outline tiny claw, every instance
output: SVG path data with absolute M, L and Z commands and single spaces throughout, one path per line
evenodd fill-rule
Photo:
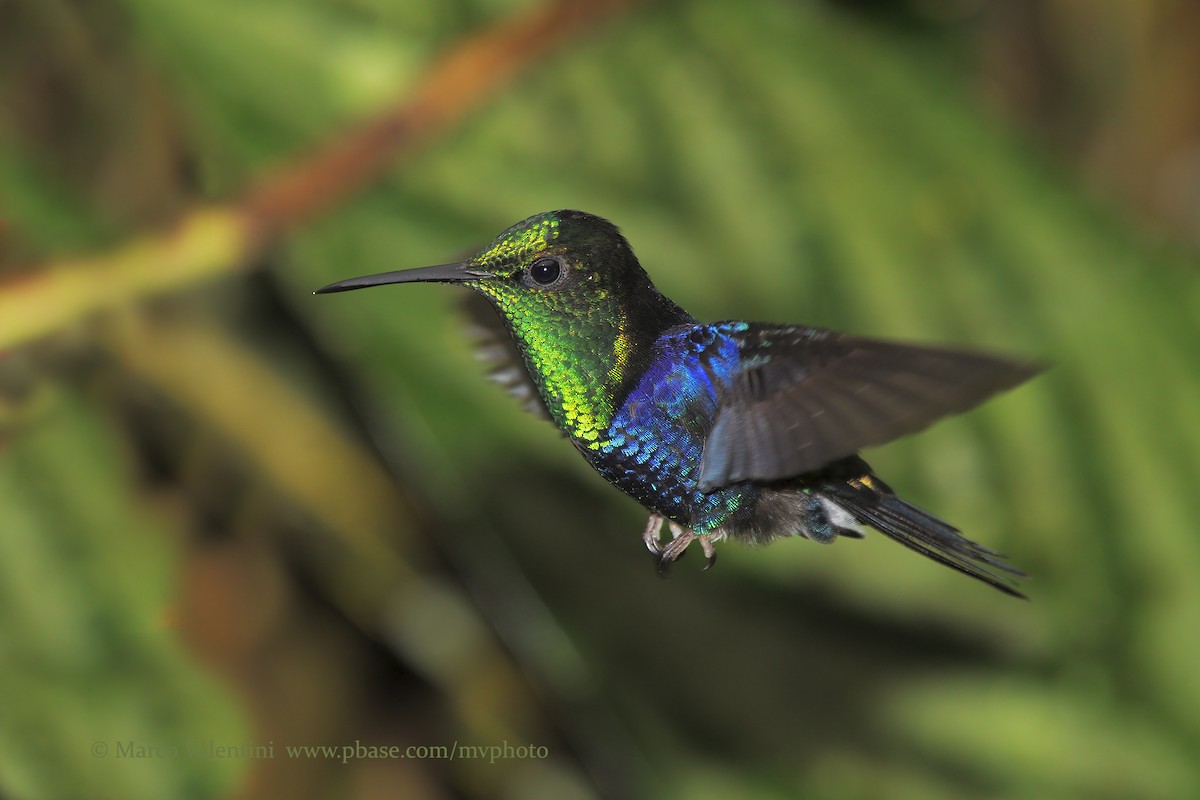
M 665 561 L 674 561 L 684 554 L 689 545 L 696 540 L 696 535 L 689 530 L 682 530 L 682 532 L 668 543 L 666 547 L 662 548 L 662 552 L 661 559 Z
M 704 555 L 706 556 L 707 562 L 701 571 L 707 571 L 715 565 L 717 557 L 715 546 L 708 536 L 700 536 L 699 538 Z
M 672 563 L 683 556 L 692 542 L 699 539 L 708 561 L 704 569 L 710 568 L 715 561 L 715 549 L 708 536 L 701 536 L 673 521 L 668 521 L 662 515 L 652 514 L 643 535 L 643 539 L 650 551 L 657 556 L 657 571 L 661 577 L 667 577 Z M 664 523 L 669 525 L 673 538 L 665 547 L 660 547 L 658 536 Z
M 661 529 L 664 523 L 665 519 L 662 515 L 652 513 L 649 518 L 643 533 L 643 541 L 649 552 L 657 556 L 662 553 L 662 549 L 659 543 Z

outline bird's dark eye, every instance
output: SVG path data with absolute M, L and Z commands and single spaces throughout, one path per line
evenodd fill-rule
M 536 260 L 529 270 L 529 275 L 534 284 L 541 286 L 548 286 L 556 282 L 559 278 L 562 272 L 562 267 L 557 259 L 547 257 Z

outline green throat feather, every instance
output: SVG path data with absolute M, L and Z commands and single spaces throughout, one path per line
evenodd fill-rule
M 530 373 L 553 419 L 580 445 L 596 447 L 615 412 L 614 387 L 621 385 L 629 358 L 631 337 L 626 328 L 628 320 L 618 304 L 605 302 L 607 292 L 596 292 L 587 307 L 581 310 L 573 296 L 548 292 L 533 295 L 510 283 L 479 282 L 472 285 L 495 304 L 519 344 Z M 518 264 L 536 254 L 562 252 L 556 245 L 559 227 L 557 217 L 548 214 L 533 225 L 507 231 L 474 260 L 484 269 L 503 269 L 505 264 Z
M 469 263 L 488 273 L 511 276 L 509 280 L 482 280 L 469 283 L 494 303 L 521 349 L 529 372 L 552 417 L 581 449 L 598 449 L 632 378 L 639 374 L 649 358 L 649 346 L 666 325 L 690 322 L 692 318 L 660 294 L 639 269 L 632 250 L 614 226 L 587 230 L 585 236 L 564 234 L 563 218 L 580 212 L 550 212 L 533 217 L 504 231 Z M 522 267 L 545 257 L 558 259 L 564 278 L 569 270 L 572 280 L 531 293 Z

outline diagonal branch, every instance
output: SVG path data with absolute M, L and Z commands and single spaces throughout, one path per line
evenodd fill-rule
M 267 177 L 237 202 L 194 209 L 168 230 L 149 234 L 103 254 L 41 265 L 0 283 L 0 350 L 44 337 L 114 306 L 163 292 L 178 290 L 243 267 L 267 244 L 291 227 L 330 209 L 380 175 L 383 169 L 456 123 L 504 88 L 517 74 L 606 17 L 635 4 L 639 0 L 561 0 L 522 13 L 457 43 L 433 64 L 429 72 L 408 99 Z
M 506 85 L 518 73 L 606 15 L 634 4 L 635 0 L 565 0 L 518 15 L 464 41 L 435 62 L 429 74 L 407 101 L 384 113 L 251 192 L 246 206 L 271 233 L 329 208 L 366 183 L 399 156 L 409 154 L 433 134 L 451 127 Z

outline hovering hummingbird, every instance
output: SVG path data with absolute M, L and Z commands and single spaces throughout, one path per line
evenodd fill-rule
M 999 554 L 963 537 L 953 526 L 897 497 L 856 452 L 922 429 L 942 417 L 971 409 L 994 393 L 1014 387 L 1041 371 L 1038 365 L 979 352 L 860 338 L 821 328 L 736 321 L 701 323 L 657 290 L 617 227 L 603 218 L 571 209 L 536 214 L 510 227 L 477 254 L 460 263 L 390 272 L 342 281 L 318 289 L 318 294 L 407 282 L 455 283 L 470 287 L 489 300 L 517 348 L 541 406 L 598 473 L 651 511 L 642 539 L 663 570 L 697 540 L 712 566 L 716 542 L 729 538 L 758 544 L 793 535 L 828 544 L 840 536 L 860 539 L 868 526 L 918 553 L 1020 598 L 1012 582 L 1025 574 L 1002 562 Z M 660 534 L 665 523 L 673 538 L 663 546 Z

